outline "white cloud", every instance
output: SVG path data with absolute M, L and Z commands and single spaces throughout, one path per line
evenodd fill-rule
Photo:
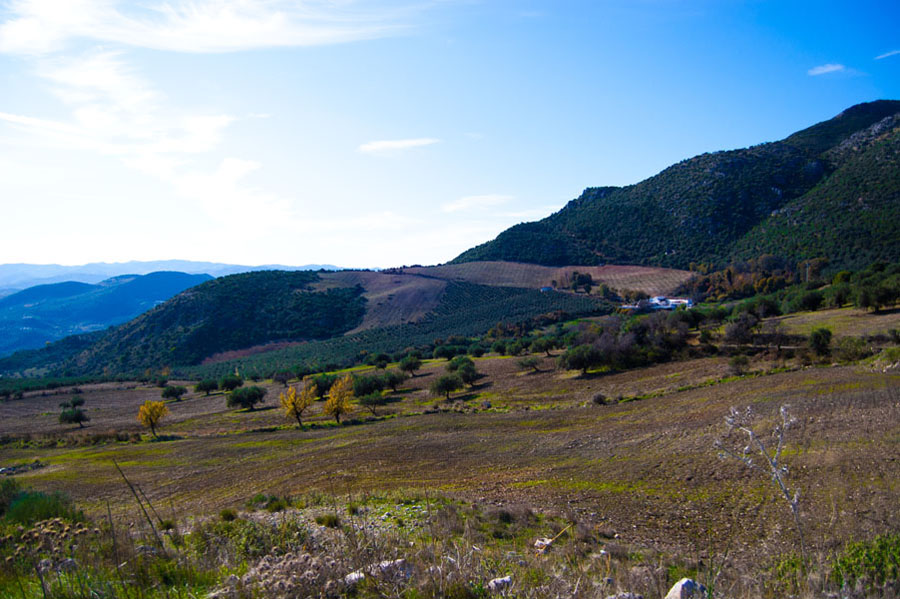
M 491 194 L 482 195 L 466 196 L 445 204 L 441 207 L 442 211 L 449 213 L 470 210 L 479 210 L 507 203 L 515 198 L 509 195 Z
M 342 43 L 387 36 L 403 29 L 402 20 L 409 9 L 382 9 L 376 13 L 357 9 L 354 2 L 269 0 L 261 2 L 242 0 L 195 0 L 176 2 L 159 2 L 137 7 L 126 7 L 119 0 L 13 0 L 6 10 L 12 17 L 0 25 L 0 52 L 37 55 L 62 49 L 73 39 L 86 39 L 154 49 L 187 52 L 227 52 L 257 48 L 310 46 Z
M 883 59 L 900 54 L 900 50 L 893 50 L 880 55 L 875 57 L 875 60 L 879 60 Z
M 829 63 L 814 67 L 808 70 L 808 75 L 813 76 L 817 76 L 829 73 L 843 71 L 847 68 L 842 64 Z
M 388 140 L 373 141 L 362 144 L 357 148 L 359 152 L 370 154 L 389 154 L 409 149 L 431 145 L 439 143 L 442 140 L 435 138 L 414 138 L 412 139 Z

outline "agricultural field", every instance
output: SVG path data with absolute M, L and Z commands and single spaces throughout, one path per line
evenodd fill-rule
M 670 294 L 693 275 L 689 271 L 651 267 L 624 265 L 550 267 L 533 264 L 495 261 L 444 264 L 440 266 L 403 268 L 402 272 L 455 281 L 463 281 L 484 285 L 519 287 L 537 289 L 547 285 L 567 289 L 573 271 L 590 274 L 595 283 L 602 283 L 616 290 L 642 291 L 652 296 Z
M 398 325 L 421 320 L 438 305 L 440 298 L 446 287 L 446 282 L 430 278 L 364 271 L 342 271 L 330 273 L 321 273 L 319 282 L 313 288 L 322 291 L 333 288 L 351 287 L 359 285 L 364 289 L 362 296 L 367 299 L 365 316 L 359 326 L 351 330 L 349 334 L 368 329 Z
M 882 334 L 893 329 L 900 330 L 900 309 L 884 310 L 874 313 L 856 308 L 837 308 L 807 312 L 803 312 L 787 315 L 778 319 L 784 324 L 785 330 L 788 334 L 809 335 L 815 328 L 827 328 L 835 335 L 841 337 L 851 336 L 856 337 L 877 335 Z
M 136 547 L 155 543 L 193 565 L 190 597 L 219 589 L 227 572 L 263 590 L 254 572 L 308 552 L 335 562 L 299 596 L 353 596 L 428 596 L 488 597 L 488 581 L 510 575 L 508 596 L 604 598 L 627 590 L 658 598 L 683 575 L 716 587 L 715 597 L 816 597 L 841 587 L 838 563 L 853 563 L 852 542 L 894 543 L 900 494 L 900 357 L 890 334 L 894 312 L 867 313 L 847 308 L 769 318 L 783 322 L 793 341 L 781 352 L 761 337 L 745 346 L 729 345 L 715 322 L 691 333 L 682 349 L 650 366 L 617 371 L 610 363 L 581 371 L 560 369 L 561 348 L 517 356 L 490 354 L 471 358 L 479 375 L 475 382 L 446 396 L 431 389 L 448 368 L 447 359 L 424 359 L 414 376 L 381 393 L 381 403 L 367 409 L 358 403 L 338 423 L 318 400 L 302 414 L 302 426 L 284 414 L 277 397 L 302 381 L 277 382 L 245 375 L 245 386 L 258 385 L 266 391 L 265 401 L 251 410 L 228 406 L 224 392 L 190 392 L 166 403 L 169 412 L 152 437 L 137 420 L 138 409 L 147 400 L 161 400 L 161 388 L 150 383 L 104 382 L 50 390 L 27 390 L 21 398 L 0 403 L 0 467 L 20 468 L 13 478 L 18 484 L 44 493 L 66 492 L 88 518 L 128 532 L 120 541 Z M 588 300 L 582 296 L 449 282 L 441 305 L 451 319 L 476 297 L 486 315 L 510 295 L 528 293 L 532 301 Z M 333 580 L 374 564 L 393 564 L 400 558 L 410 567 L 409 580 L 374 578 L 357 588 Z M 743 431 L 728 428 L 726 417 L 737 417 L 774 456 L 779 427 L 787 424 L 778 466 L 785 488 L 776 485 L 762 455 Z M 815 354 L 799 334 L 824 326 L 836 328 L 832 354 Z M 540 334 L 569 330 L 584 335 L 616 318 L 592 317 L 546 327 Z M 84 399 L 86 426 L 59 423 L 61 404 L 78 395 Z M 362 364 L 329 374 L 367 378 L 398 367 L 390 363 L 383 369 Z M 884 596 L 884 581 L 855 574 L 850 580 L 872 596 Z M 848 358 L 847 335 L 865 345 L 865 357 Z M 207 537 L 223 547 L 217 557 L 203 552 Z M 553 540 L 549 554 L 534 548 L 537 539 Z M 397 330 L 446 324 L 429 320 Z M 0 596 L 14 582 L 0 575 Z M 193 385 L 172 373 L 169 385 Z M 154 541 L 153 522 L 168 532 Z M 25 598 L 39 596 L 35 580 Z M 795 520 L 788 498 L 797 496 Z M 710 353 L 707 343 L 723 343 Z
M 81 389 L 91 421 L 84 431 L 62 429 L 54 419 L 61 396 L 28 395 L 25 399 L 0 405 L 0 433 L 8 437 L 2 451 L 4 465 L 39 460 L 47 466 L 17 477 L 37 489 L 67 491 L 90 513 L 102 514 L 107 501 L 120 513 L 132 509 L 114 459 L 153 501 L 186 516 L 238 507 L 254 492 L 293 496 L 314 490 L 342 495 L 411 488 L 484 502 L 525 504 L 556 513 L 571 513 L 588 526 L 613 530 L 623 542 L 666 550 L 704 551 L 711 530 L 734 541 L 734 554 L 758 560 L 761 552 L 788 551 L 796 544 L 788 508 L 766 476 L 717 457 L 713 443 L 726 432 L 723 418 L 732 406 L 754 406 L 761 435 L 773 427 L 780 407 L 787 404 L 798 425 L 789 432 L 784 456 L 791 469 L 790 486 L 802 491 L 803 520 L 809 540 L 823 550 L 834 542 L 838 523 L 841 539 L 864 538 L 897 525 L 895 507 L 900 499 L 900 373 L 876 373 L 859 366 L 809 367 L 730 378 L 723 358 L 707 358 L 614 374 L 592 373 L 585 377 L 554 369 L 552 359 L 545 358 L 537 371 L 524 372 L 513 357 L 475 360 L 483 378 L 471 389 L 454 394 L 450 403 L 429 394 L 426 387 L 445 368 L 442 360 L 428 362 L 376 416 L 356 410 L 350 423 L 338 427 L 315 406 L 301 431 L 274 407 L 281 386 L 268 384 L 268 402 L 254 412 L 228 409 L 221 395 L 194 395 L 169 405 L 172 416 L 161 424 L 162 440 L 75 446 L 75 437 L 117 432 L 140 433 L 135 414 L 142 400 L 158 396 L 158 388 L 87 386 Z

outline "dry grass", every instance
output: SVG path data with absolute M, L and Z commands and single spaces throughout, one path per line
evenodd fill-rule
M 808 335 L 816 328 L 829 328 L 835 336 L 865 336 L 882 334 L 891 329 L 900 329 L 900 309 L 888 310 L 874 313 L 855 308 L 839 308 L 792 314 L 779 318 L 784 324 L 787 333 L 791 334 Z

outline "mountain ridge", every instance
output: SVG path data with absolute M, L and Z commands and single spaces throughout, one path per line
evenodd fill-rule
M 785 206 L 813 204 L 818 199 L 807 195 L 834 176 L 860 178 L 859 171 L 878 172 L 870 175 L 881 222 L 891 222 L 898 211 L 896 154 L 882 151 L 882 169 L 873 168 L 875 145 L 896 134 L 900 101 L 883 100 L 851 107 L 831 119 L 797 132 L 780 141 L 763 143 L 743 149 L 706 153 L 681 161 L 632 186 L 589 188 L 559 211 L 539 221 L 518 224 L 501 233 L 495 239 L 465 251 L 449 263 L 454 264 L 474 261 L 501 260 L 548 265 L 613 263 L 688 268 L 692 262 L 724 263 L 753 251 L 739 243 Z M 895 257 L 899 235 L 882 230 L 872 246 L 884 250 L 866 252 L 865 260 Z M 790 259 L 822 257 L 814 253 L 834 250 L 805 240 L 817 232 L 799 222 L 805 238 L 791 249 Z M 763 252 L 789 247 L 758 232 L 754 247 Z M 833 262 L 835 267 L 862 266 L 841 256 Z M 841 227 L 835 237 L 851 237 Z M 835 187 L 828 193 L 853 193 Z
M 245 272 L 268 270 L 341 270 L 337 266 L 323 264 L 312 264 L 293 266 L 276 264 L 252 266 L 215 262 L 180 260 L 110 262 L 94 262 L 81 265 L 70 266 L 55 264 L 12 263 L 0 264 L 0 290 L 20 290 L 39 285 L 73 281 L 94 284 L 120 275 L 141 275 L 162 271 L 182 272 L 189 274 L 208 274 L 214 277 Z

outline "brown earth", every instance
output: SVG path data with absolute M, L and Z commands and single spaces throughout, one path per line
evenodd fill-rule
M 275 408 L 244 412 L 226 410 L 222 396 L 195 397 L 169 404 L 173 415 L 161 429 L 171 440 L 75 448 L 2 446 L 2 466 L 39 459 L 49 466 L 17 477 L 39 489 L 68 491 L 92 512 L 102 512 L 107 498 L 120 513 L 132 510 L 127 490 L 111 464 L 114 458 L 154 501 L 183 515 L 200 514 L 240 504 L 255 493 L 299 494 L 313 489 L 340 494 L 399 488 L 430 489 L 483 501 L 527 503 L 541 509 L 574 514 L 592 525 L 617 532 L 623 541 L 708 551 L 713 543 L 734 543 L 733 552 L 759 556 L 795 546 L 795 536 L 787 505 L 765 474 L 718 458 L 712 443 L 726 432 L 723 419 L 730 407 L 752 405 L 759 415 L 757 430 L 767 443 L 780 406 L 787 404 L 798 425 L 789 431 L 785 457 L 791 489 L 799 489 L 808 541 L 819 549 L 849 538 L 864 538 L 900 527 L 896 510 L 900 496 L 900 373 L 876 373 L 854 366 L 815 367 L 729 380 L 724 359 L 707 358 L 608 375 L 556 371 L 547 358 L 536 373 L 522 372 L 515 358 L 488 358 L 475 361 L 485 376 L 473 390 L 457 393 L 449 404 L 424 391 L 433 377 L 443 372 L 443 361 L 430 362 L 393 397 L 399 398 L 373 420 L 357 411 L 358 423 L 335 428 L 316 405 L 307 430 L 296 430 Z M 118 389 L 102 386 L 83 389 L 93 432 L 111 428 L 136 430 L 136 406 L 145 398 L 158 397 L 159 389 Z M 60 429 L 53 415 L 60 398 L 35 396 L 0 405 L 2 433 L 55 433 Z M 591 400 L 598 392 L 607 397 L 643 396 L 648 398 L 602 406 Z M 268 407 L 275 405 L 278 386 L 269 385 Z
M 623 265 L 550 267 L 530 264 L 495 261 L 488 261 L 426 267 L 414 267 L 401 269 L 404 273 L 416 274 L 449 280 L 462 281 L 486 285 L 537 288 L 552 286 L 564 289 L 569 287 L 570 278 L 573 271 L 590 274 L 595 282 L 604 283 L 613 289 L 642 291 L 652 295 L 668 295 L 693 275 L 687 271 L 650 267 Z
M 338 287 L 352 287 L 359 284 L 364 290 L 363 297 L 367 298 L 366 311 L 363 322 L 349 333 L 373 328 L 403 324 L 420 320 L 428 313 L 435 308 L 446 286 L 445 281 L 422 277 L 364 271 L 345 271 L 332 273 L 320 273 L 321 281 L 315 285 L 315 289 L 322 290 Z

